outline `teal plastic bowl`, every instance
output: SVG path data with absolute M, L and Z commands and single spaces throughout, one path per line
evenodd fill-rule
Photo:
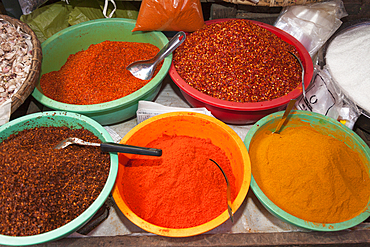
M 47 127 L 53 126 L 58 127 L 66 126 L 75 129 L 84 128 L 90 131 L 102 141 L 105 142 L 112 142 L 113 140 L 109 134 L 100 124 L 88 117 L 74 113 L 55 111 L 49 111 L 51 112 L 38 113 L 27 115 L 11 121 L 8 123 L 0 127 L 0 143 L 9 136 L 25 129 L 44 126 Z M 110 171 L 106 182 L 101 192 L 97 198 L 83 213 L 73 220 L 66 224 L 54 230 L 40 234 L 29 236 L 21 236 L 17 237 L 13 236 L 0 235 L 0 245 L 21 246 L 39 244 L 62 238 L 76 231 L 84 225 L 94 215 L 107 199 L 114 185 L 118 170 L 118 155 L 115 153 L 110 153 Z
M 86 50 L 90 45 L 100 43 L 107 40 L 116 41 L 151 43 L 160 49 L 168 43 L 167 37 L 161 32 L 154 31 L 150 32 L 132 32 L 136 22 L 135 20 L 120 18 L 111 18 L 92 20 L 71 26 L 55 34 L 44 42 L 41 45 L 43 56 L 40 75 L 53 71 L 59 70 L 65 63 L 70 55 L 82 50 Z M 116 100 L 99 104 L 87 105 L 78 105 L 68 104 L 56 101 L 44 95 L 38 82 L 32 94 L 35 99 L 50 109 L 64 111 L 79 113 L 90 117 L 103 125 L 109 125 L 123 121 L 135 116 L 138 106 L 138 100 L 145 100 L 150 101 L 154 99 L 159 92 L 162 82 L 169 70 L 172 60 L 172 54 L 164 59 L 163 65 L 158 73 L 150 82 L 140 89 L 131 94 Z
M 368 174 L 370 174 L 370 149 L 362 139 L 354 132 L 342 124 L 326 116 L 316 113 L 304 111 L 293 111 L 283 128 L 290 127 L 298 127 L 304 123 L 308 123 L 314 128 L 322 134 L 331 136 L 345 143 L 350 148 L 357 151 L 365 162 L 366 161 L 366 165 L 368 169 Z M 293 225 L 307 229 L 317 231 L 337 231 L 347 229 L 355 226 L 366 220 L 370 215 L 370 198 L 365 210 L 357 216 L 349 220 L 338 223 L 328 223 L 310 222 L 296 217 L 286 212 L 274 204 L 262 191 L 254 179 L 252 171 L 251 186 L 252 190 L 256 196 L 266 209 L 278 218 Z M 248 150 L 253 137 L 257 135 L 260 130 L 266 128 L 267 130 L 274 131 L 277 123 L 281 118 L 284 112 L 281 111 L 267 116 L 256 122 L 248 132 L 245 138 L 244 143 Z M 298 119 L 302 121 L 289 122 L 289 119 Z

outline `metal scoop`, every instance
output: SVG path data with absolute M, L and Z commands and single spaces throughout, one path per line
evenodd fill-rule
M 283 114 L 282 118 L 278 124 L 274 132 L 272 133 L 279 133 L 290 112 L 293 108 L 296 102 L 296 99 L 292 99 L 289 103 L 285 110 L 284 114 Z M 302 71 L 302 84 L 303 98 L 306 102 L 307 101 L 306 96 L 304 81 L 304 68 L 302 63 L 300 59 L 293 53 L 289 51 L 288 51 L 299 63 L 301 67 Z M 307 104 L 308 106 L 311 104 Z
M 104 143 L 96 143 L 88 142 L 78 138 L 72 137 L 65 139 L 59 143 L 53 148 L 56 149 L 62 149 L 72 144 L 82 145 L 89 146 L 95 146 L 100 147 L 102 152 L 112 152 L 127 153 L 143 155 L 157 156 L 161 156 L 162 154 L 162 150 L 160 149 L 149 148 L 143 147 L 134 146 L 122 144 L 112 143 L 108 142 Z
M 279 134 L 281 129 L 289 114 L 293 108 L 295 104 L 296 100 L 297 99 L 291 99 L 289 103 L 285 110 L 285 111 L 274 132 L 271 133 L 275 133 Z
M 227 187 L 227 204 L 228 212 L 231 222 L 233 222 L 234 221 L 232 209 L 231 194 L 231 190 L 229 182 L 225 172 L 224 171 L 218 163 L 211 159 L 209 160 L 216 164 L 221 171 L 226 181 Z
M 288 51 L 298 62 L 300 65 L 302 72 L 301 78 L 302 88 L 303 100 L 308 108 L 312 111 L 312 107 L 310 103 L 308 101 L 306 95 L 306 93 L 304 81 L 304 76 L 305 72 L 304 67 L 300 59 L 293 53 L 289 51 Z
M 302 77 L 302 91 L 304 99 L 307 100 L 306 97 L 306 92 L 304 82 L 304 76 L 305 72 L 304 67 L 300 59 L 293 53 L 289 51 L 288 51 L 298 62 L 300 65 L 302 72 L 301 79 Z
M 184 32 L 180 31 L 157 53 L 157 55 L 152 58 L 148 60 L 144 60 L 136 61 L 130 64 L 125 68 L 130 71 L 132 75 L 138 78 L 143 80 L 147 80 L 151 79 L 154 73 L 156 68 L 161 61 L 166 57 L 172 53 L 180 44 L 182 44 L 186 37 L 186 35 Z

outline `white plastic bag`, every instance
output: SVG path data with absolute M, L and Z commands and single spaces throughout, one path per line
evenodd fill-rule
M 325 68 L 321 69 L 316 65 L 314 72 L 313 79 L 310 85 L 306 90 L 306 99 L 302 96 L 297 99 L 296 106 L 297 109 L 319 113 L 332 118 L 336 120 L 340 121 L 348 127 L 353 129 L 353 126 L 360 114 L 360 111 L 354 103 L 347 98 L 335 84 L 332 79 L 330 74 Z
M 9 122 L 11 114 L 11 103 L 12 103 L 11 99 L 8 99 L 0 104 L 0 126 Z
M 342 24 L 341 18 L 347 16 L 342 0 L 332 0 L 334 1 L 329 1 L 304 5 L 299 5 L 284 7 L 276 21 L 274 26 L 285 31 L 290 34 L 303 44 L 312 58 L 322 46 Z

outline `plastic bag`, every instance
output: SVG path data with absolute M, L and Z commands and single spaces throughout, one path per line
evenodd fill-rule
M 312 58 L 316 53 L 331 36 L 342 24 L 341 18 L 347 16 L 342 0 L 335 0 L 331 1 L 310 4 L 306 5 L 300 5 L 285 7 L 280 14 L 275 23 L 274 26 L 285 31 L 290 34 L 303 44 Z
M 29 14 L 36 9 L 46 2 L 48 1 L 46 0 L 18 0 L 20 6 L 22 10 L 22 13 L 25 15 Z
M 200 0 L 143 0 L 139 12 L 136 25 L 132 31 L 179 31 L 192 32 L 201 28 L 205 25 L 204 22 Z
M 353 129 L 353 126 L 360 114 L 360 111 L 354 103 L 347 98 L 335 84 L 332 79 L 330 74 L 326 68 L 320 69 L 319 66 L 315 66 L 314 73 L 312 81 L 310 85 L 306 90 L 306 97 L 299 97 L 296 103 L 296 107 L 298 110 L 302 110 L 314 112 L 319 113 L 337 120 L 340 121 L 348 127 Z

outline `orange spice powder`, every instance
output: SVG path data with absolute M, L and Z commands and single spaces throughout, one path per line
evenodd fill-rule
M 148 144 L 149 147 L 162 149 L 162 157 L 153 157 L 136 155 L 125 164 L 122 182 L 122 194 L 126 203 L 135 214 L 152 224 L 170 228 L 187 228 L 203 224 L 217 217 L 227 209 L 227 184 L 220 169 L 209 158 L 214 160 L 221 166 L 229 180 L 232 202 L 236 199 L 235 177 L 231 169 L 231 164 L 224 151 L 207 139 L 186 136 L 164 135 Z
M 350 219 L 358 215 L 366 209 L 370 195 L 370 180 L 368 170 L 365 161 L 356 151 L 351 149 L 344 143 L 330 136 L 323 135 L 308 125 L 307 126 L 286 128 L 279 134 L 272 134 L 268 129 L 257 134 L 251 144 L 249 150 L 252 167 L 252 174 L 259 187 L 269 199 L 286 212 L 304 220 L 319 223 L 339 223 Z
M 76 54 L 71 54 L 60 70 L 47 73 L 42 76 L 40 81 L 41 89 L 46 96 L 57 101 L 70 104 L 85 105 L 102 103 L 118 99 L 133 93 L 147 84 L 150 80 L 142 80 L 135 77 L 126 69 L 127 65 L 135 61 L 148 59 L 153 57 L 159 52 L 159 48 L 151 44 L 146 43 L 111 41 L 105 41 L 100 43 L 91 45 L 87 50 L 77 52 Z M 156 72 L 157 73 L 161 66 L 158 66 Z

